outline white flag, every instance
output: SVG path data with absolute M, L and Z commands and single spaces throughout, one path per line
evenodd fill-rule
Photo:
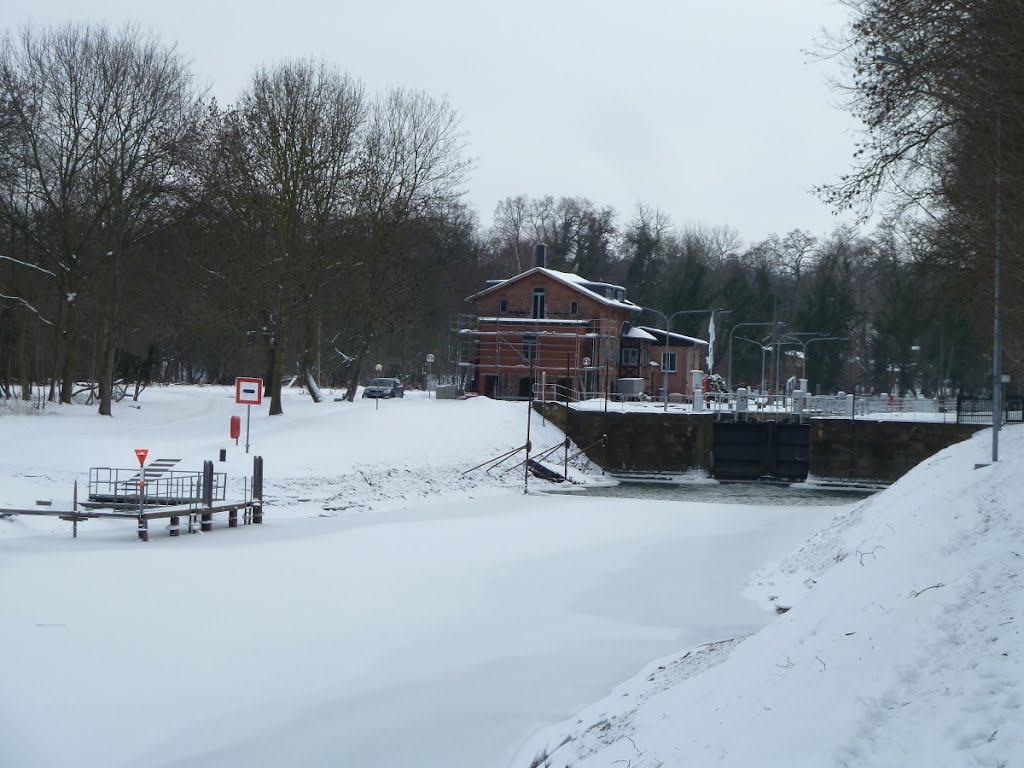
M 715 332 L 714 321 L 714 312 L 712 312 L 709 322 L 708 333 L 708 353 L 707 357 L 708 373 L 710 374 L 713 372 L 714 356 Z

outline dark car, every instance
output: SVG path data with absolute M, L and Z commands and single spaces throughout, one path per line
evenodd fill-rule
M 391 398 L 404 396 L 404 387 L 398 379 L 390 378 L 375 378 L 365 387 L 361 397 L 366 398 Z

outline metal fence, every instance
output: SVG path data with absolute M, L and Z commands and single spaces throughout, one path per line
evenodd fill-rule
M 935 422 L 956 422 L 958 409 L 952 399 L 934 398 L 904 398 L 886 395 L 856 396 L 844 393 L 817 396 L 803 395 L 798 401 L 793 395 L 748 393 L 742 396 L 737 393 L 703 393 L 697 408 L 691 395 L 669 394 L 667 408 L 664 399 L 640 395 L 611 394 L 608 401 L 601 392 L 582 392 L 552 383 L 536 383 L 533 389 L 535 399 L 575 404 L 576 408 L 611 410 L 664 410 L 671 413 L 695 413 L 713 414 L 718 418 L 741 418 L 745 420 L 772 419 L 782 414 L 798 415 L 803 418 L 832 418 Z M 1013 405 L 1009 399 L 1006 421 L 1020 420 L 1020 398 Z M 987 418 L 991 422 L 991 401 L 984 401 L 988 405 Z
M 981 398 L 957 397 L 956 410 L 957 423 L 966 424 L 993 424 L 993 398 Z M 1002 419 L 1002 423 L 1024 422 L 1024 397 L 1013 396 L 1004 398 Z

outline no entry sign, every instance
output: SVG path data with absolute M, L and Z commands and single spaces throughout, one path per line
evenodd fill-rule
M 259 405 L 262 403 L 263 390 L 263 384 L 262 379 L 256 378 L 236 378 L 236 404 Z

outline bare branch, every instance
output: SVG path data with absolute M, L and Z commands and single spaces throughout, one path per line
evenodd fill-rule
M 23 261 L 6 256 L 0 254 L 0 260 L 8 261 L 24 267 L 36 270 L 52 277 L 56 277 L 55 273 L 49 270 L 32 263 Z
M 0 299 L 8 300 L 17 302 L 36 315 L 39 320 L 48 325 L 52 326 L 55 324 L 42 315 L 36 308 L 23 298 L 4 294 L 0 294 Z
M 942 583 L 937 583 L 918 591 L 912 591 L 912 596 L 916 598 L 921 594 L 932 589 L 937 589 L 946 586 Z

